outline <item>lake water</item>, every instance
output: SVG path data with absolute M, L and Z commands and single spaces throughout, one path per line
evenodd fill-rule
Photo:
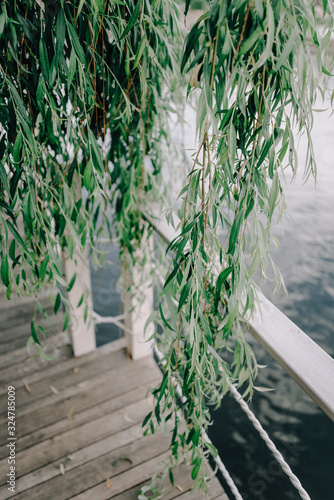
M 281 242 L 280 251 L 273 251 L 273 257 L 283 275 L 288 292 L 286 297 L 282 292 L 273 296 L 271 283 L 263 283 L 262 288 L 266 296 L 307 334 L 332 356 L 334 356 L 334 117 L 327 112 L 315 114 L 313 135 L 318 168 L 318 179 L 316 187 L 312 178 L 304 185 L 302 178 L 304 141 L 300 143 L 300 169 L 297 178 L 288 188 L 287 203 L 291 218 L 284 221 L 284 237 L 278 228 L 274 232 Z M 299 478 L 313 500 L 334 500 L 334 424 L 304 393 L 297 385 L 258 344 L 250 338 L 259 363 L 268 365 L 266 369 L 262 369 L 255 385 L 275 388 L 274 392 L 256 393 L 250 406 Z M 211 438 L 218 449 L 222 459 L 239 488 L 244 500 L 294 500 L 300 497 L 238 406 L 231 397 L 225 397 L 219 411 L 214 412 L 215 423 L 210 430 Z M 120 313 L 120 299 L 116 289 L 119 267 L 116 250 L 105 244 L 108 262 L 103 270 L 93 272 L 94 307 L 101 315 L 115 315 Z M 118 328 L 108 325 L 99 325 L 97 335 L 99 346 L 120 335 Z M 190 126 L 184 138 L 186 148 L 194 148 L 193 131 Z M 189 110 L 188 121 L 194 124 L 192 114 Z M 327 384 L 334 384 L 330 379 Z M 177 131 L 175 138 L 180 137 Z M 224 484 L 227 493 L 229 488 Z

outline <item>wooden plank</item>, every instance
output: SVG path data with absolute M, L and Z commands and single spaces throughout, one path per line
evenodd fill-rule
M 150 381 L 155 380 L 160 374 L 159 370 L 154 361 L 154 360 L 144 358 L 135 363 L 130 361 L 122 367 L 117 368 L 106 373 L 87 382 L 85 386 L 70 388 L 66 389 L 62 394 L 53 395 L 23 408 L 22 411 L 18 412 L 17 423 L 18 434 L 21 436 L 37 430 L 67 417 L 70 412 L 74 415 L 79 412 L 89 408 L 91 408 Z M 111 383 L 111 380 L 117 381 L 117 383 Z M 6 418 L 2 423 L 6 425 Z
M 2 354 L 8 353 L 15 350 L 23 347 L 26 348 L 27 342 L 31 334 L 30 325 L 32 317 L 26 319 L 25 323 L 19 326 L 14 326 L 5 330 L 1 331 L 0 350 Z M 58 317 L 51 318 L 47 319 L 43 318 L 38 321 L 38 325 L 44 328 L 46 338 L 50 338 L 54 333 L 62 330 L 63 324 L 63 320 Z M 39 335 L 41 341 L 42 343 L 43 338 L 42 334 Z
M 259 306 L 248 322 L 250 332 L 254 337 L 274 358 L 282 367 L 334 422 L 334 381 L 334 360 L 319 346 L 299 328 L 266 298 L 259 293 Z
M 124 491 L 140 484 L 145 480 L 150 479 L 159 469 L 162 462 L 168 459 L 169 453 L 156 454 L 154 458 L 138 461 L 138 465 L 116 475 L 111 472 L 107 478 L 111 487 L 108 488 L 105 480 L 97 485 L 72 497 L 73 500 L 107 500 L 115 497 Z
M 78 394 L 86 392 L 90 388 L 92 388 L 107 380 L 110 375 L 109 371 L 114 369 L 112 364 L 115 363 L 115 369 L 118 368 L 124 371 L 124 365 L 125 353 L 118 351 L 111 355 L 112 357 L 110 364 L 110 370 L 92 377 L 88 380 L 73 386 L 66 387 L 62 392 L 55 394 L 49 391 L 49 395 L 43 397 L 37 401 L 27 402 L 21 406 L 20 398 L 20 394 L 24 394 L 20 388 L 17 394 L 17 404 L 20 409 L 19 416 L 22 417 L 32 412 L 40 410 L 40 409 L 49 407 L 58 402 L 72 397 Z M 5 411 L 6 404 L 2 400 L 1 405 L 1 413 Z M 0 419 L 1 424 L 7 419 L 2 413 Z M 130 361 L 127 362 L 130 366 Z
M 65 418 L 49 426 L 43 428 L 19 438 L 16 449 L 17 452 L 21 451 L 38 443 L 41 443 L 46 440 L 59 435 L 68 431 L 79 427 L 88 422 L 95 420 L 104 415 L 108 415 L 138 401 L 145 399 L 148 389 L 157 385 L 160 378 L 151 381 L 146 384 L 118 396 L 101 404 L 88 409 L 79 413 L 75 413 L 71 419 Z M 3 445 L 0 449 L 0 459 L 7 457 L 8 451 Z M 125 412 L 124 419 L 128 417 Z
M 205 500 L 203 499 L 212 500 L 229 500 L 228 496 L 227 496 L 217 478 L 214 478 L 212 485 L 209 486 L 209 492 L 207 495 L 203 495 L 203 492 L 199 491 L 195 492 L 191 491 L 185 493 L 179 496 L 179 500 Z
M 108 356 L 101 357 L 95 360 L 86 363 L 77 368 L 77 370 L 69 369 L 41 381 L 29 382 L 30 391 L 29 392 L 24 388 L 16 388 L 16 398 L 21 412 L 23 407 L 32 403 L 37 400 L 41 400 L 56 391 L 60 393 L 72 386 L 77 386 L 87 380 L 91 380 L 93 377 L 97 377 L 100 373 L 104 373 L 112 368 L 114 369 L 124 363 L 124 354 L 122 351 L 118 351 Z M 0 413 L 2 410 L 1 405 L 0 407 Z
M 93 421 L 83 424 L 79 427 L 70 430 L 39 443 L 25 450 L 16 452 L 16 460 L 19 465 L 19 474 L 21 476 L 41 467 L 46 463 L 53 462 L 63 456 L 74 453 L 81 448 L 115 434 L 120 431 L 136 423 L 141 423 L 151 408 L 147 400 L 144 399 L 110 414 L 105 415 Z M 0 461 L 0 477 L 5 477 L 8 468 L 7 457 Z
M 112 353 L 125 348 L 125 339 L 121 338 L 102 346 L 86 355 L 79 357 L 71 357 L 59 363 L 59 359 L 55 358 L 50 360 L 44 360 L 40 358 L 31 358 L 22 364 L 16 364 L 12 367 L 1 373 L 2 384 L 0 387 L 0 395 L 7 393 L 8 384 L 12 385 L 17 389 L 24 387 L 26 383 L 30 384 L 59 374 L 67 370 L 71 370 L 79 368 L 86 363 L 97 359 L 101 357 L 110 355 Z
M 4 304 L 0 300 L 0 315 L 1 319 L 0 330 L 0 339 L 2 340 L 4 330 L 11 328 L 16 328 L 24 323 L 31 321 L 34 315 L 35 305 L 34 301 L 27 302 L 19 301 L 15 304 L 12 304 L 12 300 Z M 54 297 L 43 297 L 37 300 L 40 304 L 50 316 L 51 318 L 55 316 L 53 312 Z M 37 319 L 44 317 L 41 312 L 37 309 L 36 314 Z
M 85 490 L 91 492 L 87 498 L 97 500 L 100 498 L 98 494 L 96 495 L 94 490 L 102 488 L 107 496 L 113 488 L 109 489 L 106 482 L 109 478 L 113 485 L 113 477 L 119 485 L 120 483 L 119 477 L 124 476 L 124 471 L 130 472 L 129 476 L 134 478 L 138 482 L 138 472 L 139 464 L 143 464 L 141 471 L 142 475 L 146 464 L 152 463 L 156 465 L 156 457 L 158 457 L 168 449 L 169 441 L 166 437 L 160 434 L 143 438 L 108 453 L 81 466 L 77 467 L 62 475 L 40 484 L 15 496 L 16 500 L 26 500 L 27 497 L 36 500 L 44 500 L 47 498 L 54 498 L 58 500 L 65 500 L 69 498 L 74 498 Z M 143 479 L 143 475 L 139 480 L 140 483 Z
M 7 370 L 10 366 L 25 362 L 30 356 L 27 351 L 27 347 L 22 347 L 12 352 L 0 355 L 0 364 L 1 370 Z M 46 352 L 52 355 L 53 350 L 57 349 L 58 347 L 69 343 L 69 338 L 67 332 L 59 332 L 47 338 L 43 345 L 46 346 Z
M 142 439 L 143 431 L 141 424 L 137 424 L 107 438 L 80 449 L 74 453 L 69 453 L 57 460 L 18 478 L 16 486 L 16 492 L 21 493 L 57 477 L 61 478 L 69 472 L 102 456 L 105 456 L 106 454 Z M 0 498 L 11 498 L 11 494 L 7 493 L 6 485 L 0 489 Z

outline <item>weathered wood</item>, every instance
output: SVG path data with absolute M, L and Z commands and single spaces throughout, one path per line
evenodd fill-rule
M 161 434 L 156 436 L 148 436 L 145 438 L 137 440 L 127 445 L 108 452 L 96 459 L 92 460 L 88 463 L 71 470 L 63 475 L 54 478 L 46 482 L 42 483 L 23 493 L 16 495 L 15 500 L 26 499 L 28 495 L 35 500 L 44 500 L 50 497 L 59 500 L 65 500 L 69 498 L 74 498 L 83 491 L 89 491 L 89 496 L 86 498 L 97 500 L 100 498 L 98 490 L 101 488 L 109 495 L 111 490 L 106 483 L 108 479 L 113 483 L 113 477 L 122 488 L 124 479 L 119 477 L 124 476 L 124 471 L 131 471 L 127 479 L 133 476 L 132 483 L 133 485 L 133 479 L 138 480 L 136 473 L 131 473 L 142 464 L 141 474 L 147 463 L 153 460 L 153 464 L 156 465 L 155 457 L 159 457 L 162 453 L 166 451 L 169 445 L 169 440 Z M 151 475 L 152 465 L 150 471 L 145 473 L 148 479 Z
M 117 351 L 125 348 L 125 339 L 121 338 L 110 343 L 100 347 L 96 350 L 89 353 L 84 357 L 73 358 L 73 354 L 70 358 L 62 359 L 60 364 L 59 360 L 56 356 L 50 360 L 43 360 L 37 357 L 28 359 L 22 364 L 16 364 L 1 373 L 1 377 L 2 385 L 0 385 L 0 395 L 6 393 L 8 384 L 14 385 L 16 389 L 24 387 L 26 383 L 31 384 L 54 376 L 69 370 L 76 370 L 86 363 L 107 356 Z
M 153 360 L 151 363 L 146 359 L 138 361 L 135 365 L 129 361 L 123 366 L 102 375 L 95 377 L 79 387 L 72 387 L 67 389 L 61 394 L 54 394 L 42 400 L 26 406 L 19 412 L 17 420 L 17 426 L 21 436 L 56 422 L 65 418 L 70 414 L 74 415 L 79 412 L 86 409 L 91 408 L 121 394 L 129 391 L 135 388 L 134 383 L 135 379 L 137 387 L 150 381 L 156 380 L 159 371 Z M 6 419 L 1 417 L 2 424 L 6 424 Z
M 14 365 L 17 366 L 18 363 L 22 363 L 26 361 L 30 357 L 27 351 L 27 347 L 22 347 L 15 350 L 5 354 L 0 354 L 0 363 L 1 371 L 6 370 Z M 54 349 L 57 349 L 58 346 L 63 346 L 69 342 L 68 335 L 66 332 L 58 332 L 49 338 L 48 337 L 46 344 L 47 347 L 46 352 L 52 355 Z M 2 381 L 2 379 L 0 372 L 0 377 Z
M 79 427 L 60 434 L 37 444 L 16 454 L 20 475 L 26 474 L 43 466 L 47 461 L 52 462 L 63 456 L 74 453 L 81 448 L 95 442 L 111 436 L 136 423 L 140 423 L 152 408 L 144 399 L 112 413 L 83 424 Z M 8 467 L 7 458 L 0 460 L 0 476 L 4 475 Z M 73 443 L 70 448 L 68 443 Z
M 123 339 L 78 358 L 57 359 L 43 367 L 36 359 L 26 363 L 27 353 L 25 348 L 9 352 L 2 357 L 9 368 L 0 372 L 5 375 L 10 374 L 8 384 L 16 386 L 16 434 L 18 438 L 16 450 L 16 493 L 9 492 L 5 483 L 8 470 L 8 452 L 3 445 L 0 450 L 0 498 L 7 499 L 62 500 L 82 497 L 96 500 L 126 495 L 132 489 L 132 494 L 157 471 L 157 462 L 168 456 L 169 439 L 159 433 L 143 438 L 142 419 L 152 409 L 153 397 L 148 392 L 148 387 L 155 387 L 161 379 L 161 374 L 151 355 L 133 363 L 125 354 Z M 184 480 L 184 491 L 191 486 L 190 474 L 184 468 L 174 473 L 177 481 Z M 166 500 L 180 496 L 184 492 L 166 483 Z M 2 442 L 7 438 L 7 420 L 4 412 L 0 417 L 0 434 Z M 68 342 L 67 335 L 53 336 L 54 348 L 61 349 Z M 0 403 L 5 411 L 7 386 L 3 383 Z M 24 371 L 29 366 L 29 374 Z
M 70 369 L 43 380 L 33 382 L 29 381 L 30 393 L 24 388 L 16 388 L 16 396 L 21 409 L 25 406 L 51 395 L 56 391 L 60 394 L 68 388 L 76 386 L 77 387 L 86 381 L 91 380 L 95 377 L 110 370 L 110 368 L 114 369 L 124 363 L 124 358 L 122 352 L 119 351 L 107 357 L 105 356 L 93 361 L 86 363 L 76 370 Z
M 30 331 L 30 325 L 32 318 L 27 319 L 27 321 L 23 324 L 16 327 L 6 328 L 1 331 L 0 347 L 0 351 L 2 355 L 10 352 L 20 348 L 26 348 L 27 341 L 31 335 Z M 61 332 L 63 324 L 63 319 L 56 318 L 51 316 L 49 319 L 41 318 L 37 321 L 38 325 L 44 328 L 46 338 L 50 337 L 56 332 Z
M 111 452 L 141 439 L 143 432 L 141 424 L 137 424 L 116 434 L 78 450 L 74 453 L 68 453 L 57 460 L 33 471 L 21 477 L 17 481 L 17 493 L 23 492 L 57 477 L 63 477 L 63 473 L 67 474 L 72 470 L 77 468 L 82 465 L 91 463 L 94 460 Z M 0 489 L 0 498 L 12 497 L 6 491 L 6 486 Z
M 76 500 L 107 500 L 114 497 L 125 490 L 140 484 L 145 480 L 148 480 L 157 470 L 157 466 L 168 458 L 168 453 L 157 454 L 157 447 L 153 453 L 154 458 L 148 459 L 146 453 L 144 460 L 133 462 L 127 470 L 124 468 L 124 472 L 117 471 L 117 476 L 112 470 L 109 474 L 106 479 L 109 479 L 109 483 L 112 487 L 108 488 L 105 480 L 99 484 L 73 497 Z M 166 449 L 166 440 L 163 440 L 161 450 Z
M 222 494 L 222 488 L 216 477 L 210 486 L 210 492 L 205 496 L 202 491 L 191 491 L 194 481 L 191 480 L 191 467 L 183 464 L 174 471 L 174 486 L 171 485 L 168 477 L 165 477 L 162 482 L 158 483 L 159 490 L 163 492 L 163 500 L 169 500 L 175 498 L 186 500 L 212 500 L 217 499 L 224 500 L 228 500 L 227 494 Z M 147 482 L 143 482 L 113 497 L 116 500 L 137 500 L 139 492 L 143 486 L 147 484 Z
M 66 418 L 48 426 L 25 435 L 18 440 L 16 450 L 18 452 L 37 444 L 73 429 L 80 427 L 87 422 L 96 421 L 99 417 L 113 413 L 124 408 L 129 405 L 145 399 L 148 389 L 157 385 L 161 378 L 149 381 L 147 384 L 113 398 L 100 404 L 79 413 L 74 413 L 73 418 Z M 4 458 L 8 455 L 5 447 L 0 447 L 0 459 Z M 128 417 L 124 411 L 124 419 L 126 420 Z
M 334 421 L 334 360 L 319 346 L 267 299 L 259 293 L 259 305 L 252 317 L 248 319 L 248 329 L 254 337 L 274 358 L 282 367 L 319 406 L 330 418 Z

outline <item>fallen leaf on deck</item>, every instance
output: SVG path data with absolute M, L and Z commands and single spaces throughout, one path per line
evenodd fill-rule
M 78 367 L 74 367 L 73 370 L 73 372 L 74 374 L 78 373 L 79 369 Z
M 123 416 L 124 420 L 130 423 L 131 423 L 135 422 L 128 416 L 126 412 L 123 414 Z
M 28 383 L 25 383 L 24 386 L 26 390 L 28 393 L 32 393 L 30 386 L 29 387 Z
M 77 387 L 83 387 L 87 385 L 87 381 L 79 383 L 78 382 Z
M 60 472 L 62 475 L 65 475 L 65 469 L 64 464 L 61 463 L 59 466 Z
M 54 394 L 59 394 L 59 392 L 53 385 L 49 385 L 49 387 Z
M 73 407 L 69 410 L 68 414 L 67 418 L 69 419 L 67 420 L 72 420 L 74 411 L 75 411 L 75 407 Z
M 67 454 L 67 459 L 70 460 L 72 460 L 75 456 L 75 454 L 69 454 L 68 456 Z
M 181 493 L 185 491 L 184 490 L 181 485 L 177 484 L 175 486 Z
M 106 481 L 106 485 L 108 488 L 112 488 L 112 484 L 109 478 L 108 477 Z
M 153 395 L 151 394 L 149 394 L 146 399 L 147 403 L 148 406 L 152 406 L 153 402 Z

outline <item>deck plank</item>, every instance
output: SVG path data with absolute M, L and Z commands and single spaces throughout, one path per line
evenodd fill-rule
M 153 399 L 147 390 L 156 386 L 161 379 L 161 373 L 151 356 L 134 362 L 126 356 L 123 339 L 102 347 L 93 352 L 79 358 L 73 358 L 67 333 L 59 333 L 59 324 L 46 340 L 46 349 L 54 358 L 50 361 L 31 358 L 24 347 L 26 326 L 34 301 L 27 300 L 16 309 L 11 303 L 8 309 L 0 299 L 0 348 L 4 347 L 0 355 L 0 444 L 0 498 L 20 500 L 60 500 L 75 499 L 100 500 L 112 498 L 130 500 L 137 498 L 140 488 L 158 471 L 157 467 L 160 462 L 168 458 L 169 439 L 161 433 L 143 437 L 142 420 L 152 407 Z M 16 449 L 16 493 L 9 492 L 6 484 L 8 469 L 8 451 L 5 444 L 7 438 L 6 395 L 8 384 L 16 387 L 16 435 L 18 439 Z M 184 465 L 175 471 L 175 488 L 165 478 L 163 500 L 175 498 L 191 499 L 204 498 L 196 493 L 190 497 L 189 493 L 192 486 L 189 467 Z M 207 498 L 228 500 L 216 479 Z M 20 316 L 15 324 L 16 311 L 20 311 Z M 14 336 L 7 335 L 11 327 L 14 332 Z

